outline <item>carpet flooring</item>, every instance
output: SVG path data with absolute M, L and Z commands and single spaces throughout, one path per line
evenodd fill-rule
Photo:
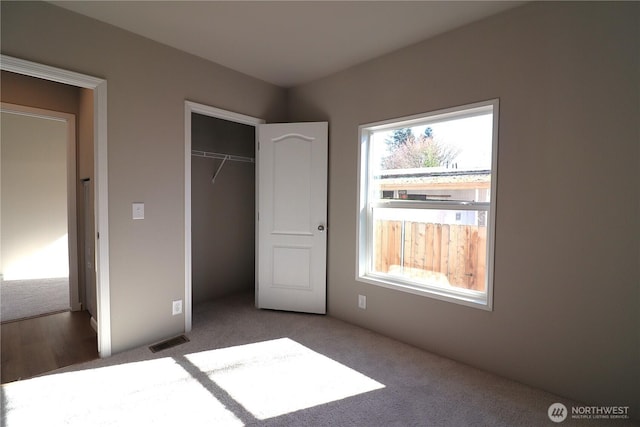
M 110 357 L 51 372 L 47 375 L 2 386 L 2 425 L 139 426 L 174 425 L 207 426 L 533 426 L 557 425 L 548 416 L 549 405 L 558 402 L 569 408 L 576 402 L 481 371 L 327 316 L 254 309 L 252 294 L 240 294 L 198 305 L 193 309 L 193 328 L 186 343 L 153 354 L 147 346 L 123 352 Z M 575 420 L 569 416 L 561 425 L 596 426 L 606 425 L 625 426 L 634 424 L 629 420 Z
M 45 279 L 0 281 L 0 321 L 3 322 L 33 317 L 45 314 L 68 310 L 70 309 L 69 296 L 69 285 L 68 278 L 53 278 Z

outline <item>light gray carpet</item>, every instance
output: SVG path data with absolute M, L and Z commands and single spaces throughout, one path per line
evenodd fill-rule
M 47 279 L 0 281 L 0 321 L 4 322 L 19 319 L 32 317 L 55 312 L 67 310 L 70 308 L 69 299 L 69 285 L 68 278 L 53 278 Z
M 549 420 L 547 412 L 551 403 L 560 402 L 570 408 L 576 402 L 516 383 L 429 353 L 369 331 L 326 316 L 259 310 L 253 308 L 253 294 L 241 294 L 194 306 L 193 331 L 188 334 L 190 342 L 156 353 L 142 347 L 102 359 L 63 369 L 41 377 L 2 385 L 2 421 L 4 425 L 141 426 L 167 425 L 214 426 L 264 425 L 273 426 L 532 426 L 558 425 Z M 607 425 L 606 420 L 588 421 L 568 419 L 560 425 Z M 632 425 L 631 421 L 616 420 L 612 426 Z

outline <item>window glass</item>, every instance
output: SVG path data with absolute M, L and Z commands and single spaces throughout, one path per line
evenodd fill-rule
M 467 201 L 488 202 L 490 197 L 492 138 L 492 115 L 490 110 L 471 117 L 455 118 L 440 122 L 374 131 L 371 135 L 371 172 L 373 196 L 378 198 L 416 200 Z
M 361 171 L 358 279 L 371 283 L 490 309 L 492 288 L 494 195 L 496 135 L 498 101 L 495 100 L 438 112 L 361 127 Z

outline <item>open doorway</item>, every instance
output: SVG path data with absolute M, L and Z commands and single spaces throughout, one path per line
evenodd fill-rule
M 11 104 L 1 103 L 2 136 L 0 149 L 1 167 L 0 264 L 0 286 L 2 294 L 1 321 L 6 322 L 69 310 L 81 310 L 78 280 L 76 201 L 76 120 L 73 114 Z
M 85 249 L 92 236 L 84 235 L 88 229 L 81 216 L 93 216 L 93 209 L 88 210 L 86 200 L 92 192 L 80 191 L 79 173 L 93 174 L 93 167 L 77 160 L 92 144 L 93 137 L 77 138 L 85 129 L 84 122 L 92 120 L 92 111 L 69 108 L 75 114 L 3 102 L 0 115 L 2 136 L 0 143 L 0 231 L 1 241 L 0 250 L 2 343 L 2 383 L 30 377 L 58 368 L 98 358 L 94 308 L 90 310 L 86 295 L 96 294 L 90 288 L 96 280 L 88 280 L 87 273 L 79 280 L 84 264 L 95 264 L 85 252 L 78 257 L 78 247 Z M 3 71 L 3 99 L 23 100 L 27 103 L 46 104 L 49 96 L 61 101 L 56 95 L 71 93 L 71 108 L 79 104 L 80 91 L 31 78 L 12 76 Z M 42 100 L 36 101 L 20 94 L 27 88 L 39 87 Z M 76 123 L 81 125 L 82 132 L 76 132 Z
M 95 213 L 93 218 L 95 241 L 95 262 L 92 266 L 95 272 L 96 281 L 95 294 L 96 316 L 94 326 L 97 332 L 97 346 L 100 357 L 107 357 L 111 355 L 111 331 L 109 285 L 109 248 L 108 203 L 107 132 L 107 84 L 105 80 L 82 74 L 20 59 L 0 54 L 0 70 L 89 90 L 92 95 L 90 103 L 93 112 L 89 131 L 92 136 L 92 149 L 90 161 L 94 169 L 94 195 L 92 203 Z

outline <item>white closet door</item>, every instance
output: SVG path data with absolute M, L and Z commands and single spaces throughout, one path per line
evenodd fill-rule
M 324 122 L 305 123 L 267 124 L 258 126 L 259 149 L 258 154 L 258 262 L 256 299 L 258 308 L 317 313 L 326 313 L 326 260 L 327 238 L 327 180 L 328 124 Z

